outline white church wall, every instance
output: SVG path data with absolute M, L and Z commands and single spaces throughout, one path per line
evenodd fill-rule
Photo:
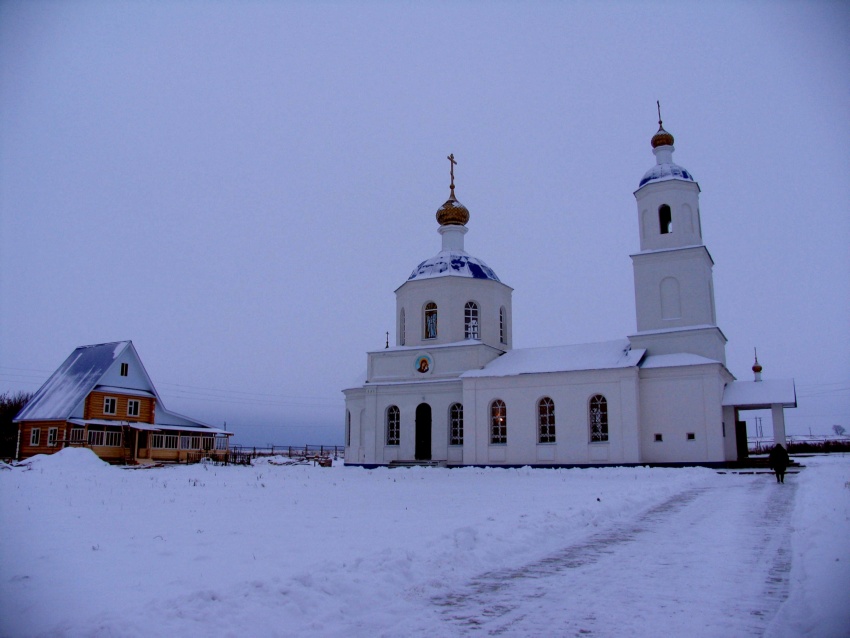
M 367 378 L 370 383 L 376 383 L 402 381 L 422 381 L 457 377 L 468 370 L 481 368 L 503 352 L 474 340 L 466 340 L 455 344 L 429 344 L 429 346 L 401 347 L 392 348 L 368 353 Z M 428 361 L 427 370 L 421 373 L 421 356 L 426 356 Z
M 642 370 L 640 385 L 641 435 L 641 458 L 645 463 L 721 462 L 727 459 L 723 434 L 723 412 L 720 404 L 725 380 L 724 370 L 718 363 L 709 365 Z
M 696 218 L 699 188 L 695 182 L 675 180 L 669 180 L 647 184 L 635 193 L 640 216 L 639 220 L 640 234 L 640 251 L 664 249 L 688 245 L 697 245 L 702 243 L 700 228 Z M 659 208 L 664 204 L 669 205 L 673 222 L 669 233 L 662 233 L 659 221 Z
M 655 330 L 700 325 L 713 325 L 715 321 L 713 305 L 711 301 L 713 294 L 710 283 L 712 279 L 712 263 L 710 255 L 704 247 L 694 247 L 680 250 L 673 250 L 662 253 L 641 253 L 633 255 L 637 325 L 638 331 Z M 665 280 L 676 280 L 678 296 L 676 306 L 678 317 L 665 312 L 662 292 Z
M 506 326 L 505 344 L 500 342 L 499 309 L 505 307 L 508 318 L 511 313 L 511 288 L 496 281 L 454 276 L 444 276 L 406 282 L 397 291 L 397 317 L 403 308 L 405 312 L 405 346 L 427 347 L 436 345 L 459 342 L 465 340 L 464 321 L 464 308 L 468 301 L 477 302 L 479 309 L 479 340 L 492 346 L 504 349 L 506 344 L 511 344 L 510 321 Z M 424 307 L 430 300 L 438 305 L 438 336 L 433 339 L 424 339 Z M 400 346 L 400 337 L 396 341 Z
M 464 464 L 502 464 L 511 465 L 540 464 L 583 465 L 605 463 L 639 463 L 637 371 L 633 369 L 608 370 L 521 375 L 508 377 L 470 378 L 464 380 L 465 407 L 474 421 L 474 439 L 464 444 Z M 589 400 L 598 393 L 606 397 L 608 408 L 608 442 L 590 442 Z M 538 443 L 538 400 L 548 396 L 555 404 L 556 443 Z M 505 402 L 507 415 L 507 444 L 490 444 L 490 406 L 497 398 Z

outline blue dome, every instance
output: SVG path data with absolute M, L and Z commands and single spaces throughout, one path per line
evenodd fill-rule
M 456 276 L 490 280 L 501 282 L 493 270 L 482 261 L 461 251 L 442 251 L 435 256 L 419 264 L 412 272 L 408 280 L 424 279 L 442 276 Z
M 672 163 L 657 164 L 647 171 L 639 183 L 639 188 L 650 182 L 656 182 L 676 179 L 694 182 L 694 178 L 687 170 L 676 164 Z

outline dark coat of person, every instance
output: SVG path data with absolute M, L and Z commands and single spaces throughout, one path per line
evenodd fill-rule
M 781 444 L 776 444 L 769 454 L 769 463 L 771 468 L 775 471 L 784 473 L 790 463 L 790 459 L 788 453 Z

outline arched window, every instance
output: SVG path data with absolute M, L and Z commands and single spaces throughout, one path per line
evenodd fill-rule
M 667 234 L 672 233 L 672 217 L 670 205 L 664 204 L 659 207 L 659 216 L 660 234 Z
M 465 304 L 464 317 L 464 339 L 479 339 L 479 312 L 478 305 L 474 302 L 470 301 Z
M 450 419 L 450 445 L 463 445 L 463 406 L 459 403 L 455 403 L 451 405 L 449 413 Z
M 507 444 L 507 439 L 506 405 L 503 400 L 498 399 L 493 401 L 491 405 L 490 444 Z
M 428 302 L 425 306 L 424 315 L 424 339 L 433 339 L 437 338 L 438 318 L 438 312 L 436 303 L 432 302 Z
M 398 406 L 392 405 L 387 409 L 386 416 L 386 445 L 391 446 L 397 446 L 400 442 L 400 412 Z
M 555 428 L 555 408 L 553 400 L 548 397 L 543 397 L 538 403 L 538 443 L 556 443 Z
M 351 413 L 347 409 L 346 414 L 346 446 L 350 446 L 351 438 Z
M 607 401 L 605 397 L 601 395 L 595 395 L 590 400 L 589 406 L 590 442 L 608 442 L 608 422 Z
M 507 343 L 506 338 L 506 312 L 504 307 L 501 307 L 499 313 L 499 320 L 500 342 L 505 344 Z
M 405 336 L 406 323 L 405 320 L 405 311 L 403 307 L 400 312 L 399 331 L 399 345 L 404 346 L 406 341 Z

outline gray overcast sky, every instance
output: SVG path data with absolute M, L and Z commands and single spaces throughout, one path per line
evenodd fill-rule
M 394 340 L 394 290 L 441 245 L 434 213 L 448 195 L 448 153 L 456 154 L 457 196 L 472 212 L 465 246 L 514 288 L 514 347 L 568 344 L 621 338 L 635 331 L 631 254 L 639 249 L 633 192 L 654 161 L 649 142 L 657 128 L 655 99 L 660 99 L 665 127 L 676 137 L 675 161 L 693 173 L 701 186 L 702 235 L 714 259 L 718 323 L 728 338 L 728 367 L 740 379 L 750 379 L 754 346 L 767 377 L 796 377 L 800 408 L 786 412 L 789 432 L 827 433 L 835 423 L 850 428 L 850 12 L 847 2 L 472 3 L 84 2 L 3 2 L 0 14 L 0 390 L 34 390 L 79 345 L 132 338 L 168 408 L 230 427 L 244 444 L 341 442 L 344 409 L 341 392 L 365 370 L 365 353 Z

